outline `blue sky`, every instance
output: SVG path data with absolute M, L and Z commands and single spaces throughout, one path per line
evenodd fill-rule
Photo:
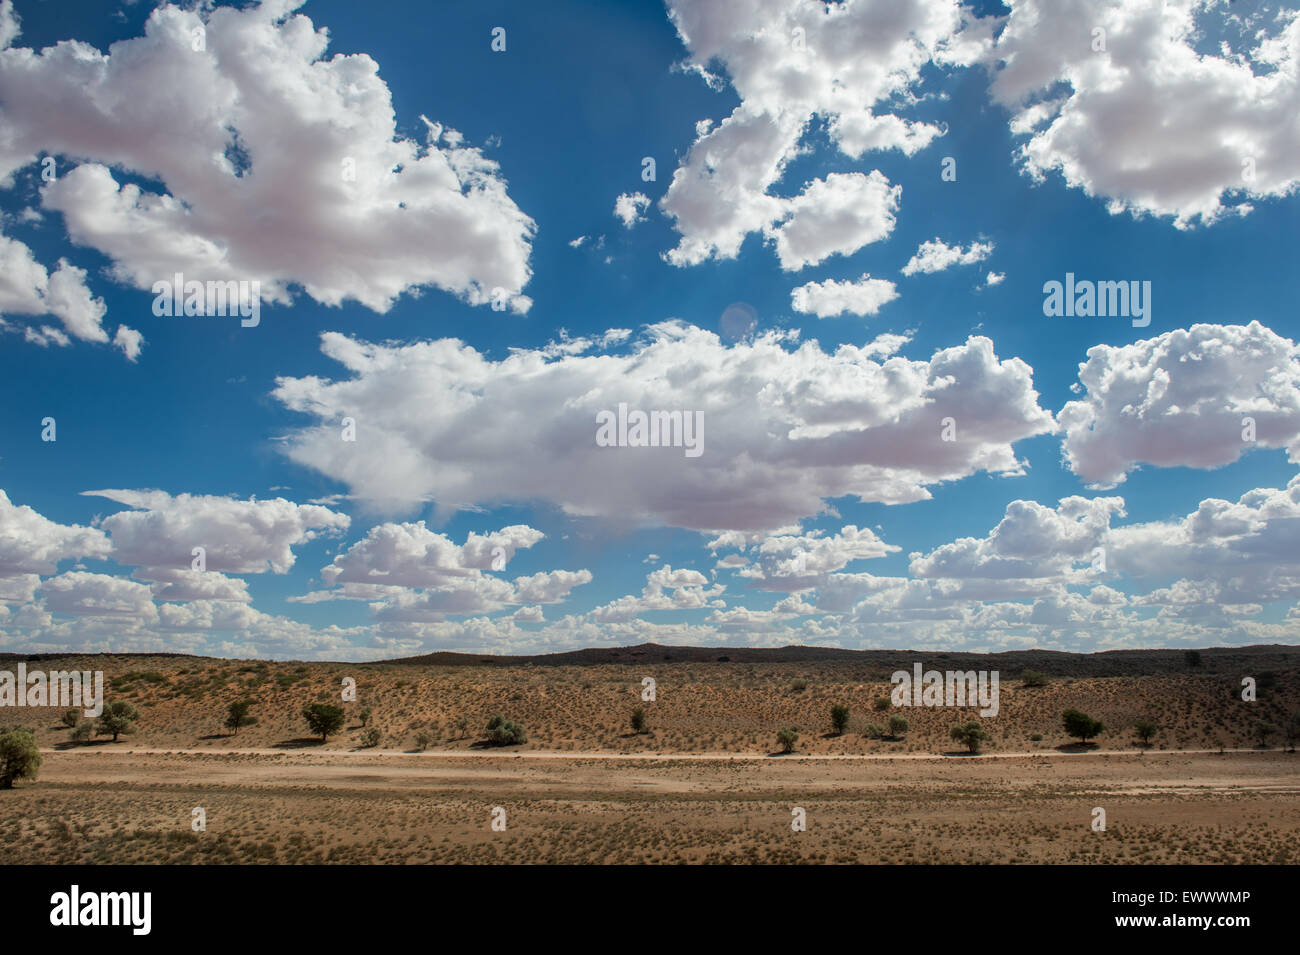
M 0 648 L 182 651 L 309 658 L 371 658 L 449 648 L 513 653 L 632 643 L 1066 649 L 1294 642 L 1299 618 L 1300 354 L 1295 343 L 1298 16 L 1277 4 L 1002 4 L 788 2 L 722 16 L 710 4 L 249 4 L 200 7 L 5 1 L 0 10 L 0 120 L 14 131 L 0 146 L 0 387 L 7 412 L 0 438 Z M 702 414 L 705 449 L 596 447 L 593 411 L 618 404 Z M 1045 317 L 1044 282 L 1078 279 L 1151 283 L 1150 325 L 1126 317 Z M 261 318 L 155 316 L 154 281 L 260 281 Z M 797 310 L 834 281 L 850 307 L 839 315 Z M 738 304 L 752 309 L 754 328 L 738 338 L 722 314 Z M 337 177 L 341 157 L 360 160 L 360 182 Z M 338 437 L 350 413 L 359 438 Z M 952 413 L 957 441 L 939 435 Z

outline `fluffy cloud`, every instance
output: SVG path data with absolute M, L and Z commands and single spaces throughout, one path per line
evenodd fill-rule
M 102 530 L 78 525 L 62 525 L 48 519 L 26 505 L 14 505 L 4 491 L 0 488 L 0 579 L 15 577 L 26 579 L 28 574 L 54 574 L 60 561 L 75 558 L 106 558 L 110 551 L 109 539 Z
M 836 173 L 809 183 L 801 194 L 785 203 L 784 220 L 771 231 L 782 270 L 794 270 L 817 264 L 834 254 L 848 255 L 866 245 L 887 237 L 894 230 L 895 216 L 902 191 L 901 186 L 894 186 L 877 170 L 868 175 L 857 173 Z
M 27 603 L 33 600 L 40 581 L 39 575 L 34 574 L 0 575 L 0 605 L 8 603 Z M 7 613 L 7 608 L 0 607 L 0 614 Z
M 1063 577 L 1076 562 L 1092 560 L 1094 550 L 1105 542 L 1112 516 L 1124 515 L 1124 500 L 1116 497 L 1090 499 L 1075 496 L 1062 499 L 1054 510 L 1032 501 L 1017 500 L 1008 505 L 1004 517 L 985 539 L 965 538 L 941 546 L 930 553 L 910 555 L 910 573 L 919 578 L 992 578 L 997 579 Z
M 374 620 L 392 622 L 438 622 L 453 616 L 491 613 L 522 604 L 555 604 L 564 601 L 574 588 L 590 583 L 593 574 L 584 569 L 577 571 L 560 570 L 541 572 L 511 581 L 477 571 L 467 577 L 451 580 L 434 588 L 372 587 L 364 585 L 345 585 L 338 591 L 315 592 L 295 602 L 311 603 L 321 599 L 371 599 L 370 606 Z
M 854 626 L 913 625 L 951 621 L 966 637 L 1012 631 L 1032 636 L 1034 645 L 1079 649 L 1076 640 L 1087 640 L 1088 647 L 1166 645 L 1179 639 L 1234 643 L 1295 639 L 1292 631 L 1256 620 L 1266 604 L 1300 598 L 1300 474 L 1283 489 L 1263 488 L 1247 492 L 1236 502 L 1208 498 L 1184 519 L 1112 526 L 1124 513 L 1123 499 L 1068 497 L 1053 509 L 1032 501 L 1012 501 L 1002 521 L 984 538 L 962 538 L 910 558 L 910 579 L 834 572 L 816 581 L 815 609 L 821 613 L 847 613 Z M 1145 581 L 1174 580 L 1170 585 L 1144 590 Z M 1136 592 L 1129 595 L 1102 581 L 1123 584 Z
M 144 341 L 142 334 L 136 330 L 120 325 L 113 338 L 113 345 L 121 350 L 129 361 L 136 361 L 141 351 Z
M 954 266 L 972 264 L 985 260 L 992 254 L 994 247 L 993 243 L 973 242 L 964 250 L 960 245 L 949 246 L 939 239 L 935 238 L 921 243 L 917 251 L 903 268 L 902 273 L 909 276 L 919 273 L 923 274 L 941 271 Z
M 884 305 L 898 297 L 897 286 L 888 280 L 870 278 L 870 274 L 863 274 L 857 281 L 840 281 L 831 279 L 821 282 L 810 282 L 793 290 L 791 296 L 792 307 L 798 312 L 815 314 L 819 318 L 833 317 L 846 313 L 863 316 L 876 314 Z
M 244 501 L 218 496 L 181 494 L 174 497 L 162 491 L 98 490 L 82 494 L 106 498 L 132 508 L 103 518 L 98 525 L 111 534 L 113 559 L 119 563 L 143 567 L 151 580 L 162 571 L 191 568 L 193 548 L 204 547 L 207 570 L 239 573 L 288 572 L 295 560 L 291 547 L 312 540 L 321 534 L 342 533 L 350 524 L 348 516 L 318 505 L 299 505 L 282 498 Z
M 27 340 L 44 347 L 49 345 L 68 346 L 71 342 L 70 336 L 86 342 L 104 344 L 111 341 L 101 322 L 107 310 L 103 300 L 93 296 L 86 284 L 86 272 L 61 258 L 53 275 L 36 261 L 30 248 L 23 243 L 0 233 L 0 328 L 6 328 L 3 316 L 20 316 L 33 320 L 52 315 L 61 322 L 62 328 L 33 324 L 24 327 Z M 141 333 L 120 325 L 112 341 L 133 362 L 138 356 L 143 340 Z
M 1091 348 L 1078 373 L 1084 397 L 1066 404 L 1058 416 L 1065 434 L 1063 454 L 1072 471 L 1098 487 L 1119 484 L 1140 462 L 1164 466 L 1216 467 L 1233 462 L 1254 447 L 1286 448 L 1292 461 L 1300 462 L 1300 347 L 1255 322 L 1247 326 L 1198 324 L 1123 346 L 1099 345 Z M 1249 440 L 1244 418 L 1254 420 L 1254 440 Z
M 509 581 L 499 576 L 518 550 L 530 548 L 545 537 L 541 532 L 524 525 L 512 525 L 484 535 L 470 532 L 462 546 L 420 523 L 384 523 L 371 528 L 365 537 L 350 547 L 322 571 L 322 579 L 333 590 L 317 591 L 291 600 L 305 604 L 337 599 L 370 601 L 376 621 L 443 621 L 447 616 L 489 613 L 511 606 L 553 604 L 564 600 L 574 588 L 592 581 L 589 570 L 541 572 Z
M 649 206 L 651 200 L 645 195 L 638 192 L 621 194 L 616 199 L 614 210 L 614 216 L 621 221 L 625 228 L 630 228 L 638 222 L 644 221 L 644 213 Z M 580 240 L 574 240 L 580 245 Z
M 709 607 L 721 608 L 726 605 L 718 599 L 725 590 L 725 585 L 716 584 L 709 588 L 709 580 L 698 571 L 687 569 L 674 569 L 668 564 L 649 574 L 641 595 L 628 595 L 595 609 L 585 616 L 594 623 L 627 622 L 648 611 L 676 610 L 694 610 Z
M 1248 491 L 1235 502 L 1208 498 L 1183 519 L 1133 525 L 1112 530 L 1109 539 L 1109 568 L 1114 571 L 1136 577 L 1166 578 L 1177 577 L 1214 584 L 1209 598 L 1226 603 L 1248 603 L 1300 598 L 1300 474 L 1283 489 L 1261 488 Z
M 0 50 L 6 49 L 21 32 L 20 23 L 13 8 L 12 0 L 0 0 Z
M 517 578 L 513 581 L 515 596 L 511 598 L 511 603 L 528 602 L 539 604 L 553 604 L 564 600 L 574 588 L 587 584 L 593 579 L 591 572 L 584 569 L 579 571 L 558 570 L 538 573 L 530 576 Z
M 1013 442 L 1054 429 L 1053 416 L 1038 406 L 1030 368 L 1019 359 L 999 361 L 988 338 L 976 337 L 918 362 L 895 356 L 879 360 L 879 349 L 844 346 L 828 355 L 813 341 L 791 349 L 778 334 L 728 346 L 710 332 L 673 322 L 653 326 L 628 355 L 548 356 L 522 349 L 497 362 L 454 340 L 376 346 L 333 333 L 322 335 L 323 350 L 349 372 L 345 379 L 281 378 L 272 395 L 290 409 L 318 419 L 288 436 L 286 450 L 292 459 L 346 484 L 361 499 L 396 510 L 434 499 L 444 508 L 542 500 L 573 514 L 701 529 L 771 530 L 823 511 L 825 499 L 852 494 L 865 501 L 897 503 L 928 498 L 927 486 L 977 472 L 1018 473 Z M 690 458 L 681 447 L 597 447 L 597 413 L 616 410 L 621 402 L 631 408 L 703 414 L 702 454 Z M 356 442 L 338 440 L 338 422 L 344 415 L 356 418 Z M 942 420 L 956 418 L 956 441 L 941 440 Z
M 523 525 L 513 525 L 486 535 L 470 532 L 464 545 L 457 545 L 444 535 L 429 530 L 423 522 L 405 524 L 385 523 L 371 527 L 364 539 L 351 546 L 322 571 L 322 579 L 329 585 L 360 584 L 420 588 L 438 587 L 477 575 L 478 571 L 491 568 L 502 571 L 518 550 L 530 548 L 545 537 L 541 532 Z
M 73 571 L 42 581 L 40 588 L 49 611 L 80 616 L 113 617 L 132 617 L 147 621 L 157 619 L 150 586 L 111 575 Z
M 1012 132 L 1029 137 L 1019 150 L 1024 168 L 1037 179 L 1057 169 L 1069 185 L 1106 199 L 1110 211 L 1173 217 L 1180 228 L 1199 220 L 1210 224 L 1229 211 L 1248 212 L 1250 205 L 1224 206 L 1226 196 L 1275 197 L 1292 193 L 1300 182 L 1300 131 L 1294 119 L 1300 104 L 1300 11 L 1262 7 L 1238 16 L 1224 16 L 1230 8 L 1201 0 L 1017 0 L 991 57 L 1001 64 L 993 80 L 994 97 L 1013 111 Z
M 45 207 L 62 212 L 71 237 L 110 256 L 116 278 L 144 289 L 178 271 L 198 280 L 258 280 L 265 299 L 288 302 L 292 283 L 330 306 L 351 299 L 384 312 L 402 292 L 432 285 L 479 305 L 499 296 L 521 313 L 531 304 L 520 292 L 530 277 L 529 257 L 534 224 L 510 199 L 496 164 L 462 142 L 459 134 L 426 120 L 426 142 L 399 137 L 391 97 L 374 60 L 364 54 L 325 56 L 329 37 L 305 16 L 292 14 L 302 0 L 268 0 L 257 7 L 193 11 L 166 4 L 151 12 L 143 37 L 121 41 L 104 54 L 81 41 L 65 41 L 40 52 L 12 47 L 0 52 L 0 180 L 44 154 L 82 163 L 41 189 Z M 119 169 L 162 184 L 163 192 L 114 177 Z
M 830 139 L 840 152 L 856 160 L 869 150 L 897 149 L 909 155 L 924 147 L 941 132 L 937 127 L 897 115 L 893 110 L 913 98 L 926 64 L 963 65 L 976 61 L 988 49 L 993 18 L 969 22 L 957 0 L 901 0 L 885 9 L 864 0 L 827 4 L 806 0 L 779 0 L 721 5 L 704 0 L 671 0 L 668 11 L 689 54 L 686 64 L 718 89 L 724 81 L 708 70 L 719 63 L 741 101 L 721 123 L 699 122 L 696 139 L 659 205 L 682 237 L 666 258 L 675 265 L 694 265 L 712 258 L 735 258 L 746 235 L 761 231 L 771 236 L 772 225 L 791 213 L 790 201 L 772 194 L 814 116 L 824 119 Z M 851 248 L 818 246 L 814 260 L 792 248 L 782 258 L 783 268 L 801 260 L 816 261 Z M 883 217 L 847 228 L 849 244 L 884 228 Z M 837 188 L 809 183 L 805 190 L 825 193 Z
M 818 586 L 831 574 L 840 570 L 853 561 L 883 557 L 901 548 L 886 544 L 870 529 L 846 525 L 837 534 L 826 536 L 820 531 L 804 534 L 773 534 L 754 547 L 754 562 L 747 561 L 737 575 L 748 579 L 753 587 L 760 590 L 783 592 L 801 591 Z
M 231 577 L 214 570 L 201 571 L 190 569 L 164 568 L 150 568 L 132 575 L 150 583 L 154 599 L 162 601 L 223 601 L 246 603 L 251 601 L 246 582 L 238 577 Z

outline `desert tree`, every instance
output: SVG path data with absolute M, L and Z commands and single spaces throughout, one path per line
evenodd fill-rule
M 1062 713 L 1063 724 L 1068 736 L 1078 737 L 1082 743 L 1086 744 L 1088 740 L 1100 734 L 1104 729 L 1104 725 L 1100 722 L 1075 709 L 1068 709 Z
M 789 753 L 793 751 L 798 740 L 799 736 L 797 730 L 792 727 L 787 727 L 779 730 L 777 734 L 777 740 L 781 753 Z
M 969 753 L 976 754 L 980 751 L 981 744 L 991 738 L 978 721 L 973 720 L 968 722 L 954 725 L 950 731 L 951 738 L 967 747 Z
M 488 742 L 493 745 L 500 746 L 518 745 L 527 742 L 528 737 L 520 724 L 501 715 L 497 714 L 490 718 L 486 728 Z
M 111 735 L 113 742 L 117 742 L 120 735 L 132 733 L 135 728 L 133 723 L 141 717 L 138 709 L 131 703 L 124 701 L 113 701 L 105 705 L 99 720 L 99 732 L 105 735 Z
M 1030 669 L 1027 669 L 1022 672 L 1022 684 L 1027 687 L 1042 687 L 1047 685 L 1048 681 L 1048 677 L 1041 672 Z
M 427 731 L 422 731 L 416 734 L 416 749 L 422 751 L 427 750 L 433 741 L 432 735 Z
M 830 715 L 833 731 L 835 735 L 842 735 L 849 722 L 850 714 L 850 707 L 840 704 L 831 705 L 830 711 Z
M 317 703 L 305 705 L 302 711 L 302 715 L 312 733 L 320 735 L 323 743 L 327 740 L 328 735 L 338 732 L 343 726 L 345 718 L 344 710 L 331 704 Z
M 885 734 L 885 729 L 881 724 L 868 722 L 863 728 L 863 736 L 872 739 L 882 738 Z
M 373 708 L 368 706 L 360 709 L 358 716 L 360 724 L 363 728 L 367 727 L 373 713 Z
M 240 727 L 252 725 L 257 722 L 257 718 L 249 715 L 248 711 L 252 704 L 248 699 L 229 704 L 223 726 L 237 736 Z
M 1296 711 L 1291 716 L 1289 720 L 1284 726 L 1285 739 L 1291 752 L 1295 752 L 1295 744 L 1297 739 L 1300 739 L 1300 711 Z
M 637 708 L 632 711 L 630 721 L 631 727 L 634 733 L 639 734 L 644 733 L 646 726 L 646 716 L 643 708 Z
M 1148 720 L 1140 720 L 1134 723 L 1134 731 L 1143 744 L 1150 745 L 1151 741 L 1158 731 L 1158 727 L 1156 723 Z
M 360 745 L 364 748 L 370 748 L 377 747 L 381 740 L 381 733 L 379 729 L 375 727 L 363 729 L 360 734 Z
M 891 737 L 898 737 L 909 731 L 909 722 L 900 714 L 894 713 L 889 718 L 889 729 Z
M 1253 731 L 1258 743 L 1259 747 L 1264 748 L 1267 744 L 1267 739 L 1271 736 L 1279 731 L 1279 727 L 1274 723 L 1264 720 L 1260 720 L 1255 723 L 1253 727 Z
M 61 720 L 64 726 L 70 729 L 75 729 L 82 719 L 82 714 L 80 710 L 76 709 L 69 709 L 63 713 Z
M 0 789 L 11 789 L 15 780 L 22 778 L 35 779 L 42 761 L 42 757 L 34 735 L 30 730 L 22 728 L 13 728 L 0 733 Z

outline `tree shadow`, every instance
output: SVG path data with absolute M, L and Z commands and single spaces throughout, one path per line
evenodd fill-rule
M 298 738 L 285 740 L 272 744 L 272 748 L 281 749 L 301 749 L 324 745 L 324 741 L 316 737 L 311 737 L 307 738 Z
M 984 755 L 980 752 L 971 752 L 967 750 L 954 750 L 952 751 L 946 751 L 940 754 L 946 757 L 962 758 L 965 757 L 974 757 Z
M 1095 742 L 1088 742 L 1084 743 L 1078 742 L 1070 742 L 1053 747 L 1058 751 L 1065 753 L 1079 753 L 1088 752 L 1097 749 L 1099 744 Z
M 768 753 L 767 756 L 771 758 L 776 758 L 796 755 L 796 751 L 776 751 Z
M 86 747 L 99 746 L 111 744 L 111 739 L 107 737 L 100 739 L 95 739 L 82 741 L 72 740 L 66 740 L 56 743 L 52 748 L 57 751 L 63 751 Z
M 199 741 L 208 741 L 212 740 L 232 738 L 229 734 L 218 733 L 214 734 L 199 737 Z

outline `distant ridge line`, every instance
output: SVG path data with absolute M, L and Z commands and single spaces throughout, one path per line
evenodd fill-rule
M 910 668 L 919 661 L 928 669 L 999 669 L 1015 675 L 1024 669 L 1044 668 L 1050 673 L 1067 673 L 1080 676 L 1159 672 L 1197 672 L 1186 661 L 1186 649 L 1113 650 L 1085 653 L 1034 649 L 982 653 L 940 650 L 862 650 L 801 646 L 775 648 L 689 647 L 648 643 L 630 647 L 596 648 L 531 655 L 474 654 L 446 651 L 382 661 L 371 664 L 454 666 L 575 666 L 692 663 L 771 664 L 784 663 L 851 663 L 873 667 Z M 1247 660 L 1256 665 L 1268 662 L 1284 667 L 1300 665 L 1300 645 L 1256 645 L 1247 647 L 1199 648 L 1204 671 Z
M 1285 669 L 1300 666 L 1300 646 L 1282 644 L 1199 648 L 1201 666 L 1191 666 L 1187 659 L 1188 648 L 1124 649 L 1082 653 L 1037 649 L 983 653 L 945 650 L 862 650 L 794 645 L 776 648 L 674 646 L 649 643 L 632 646 L 582 649 L 543 654 L 515 655 L 445 651 L 385 660 L 367 661 L 242 658 L 222 658 L 172 652 L 93 653 L 81 652 L 0 653 L 0 670 L 18 663 L 75 659 L 157 659 L 220 660 L 230 663 L 302 664 L 333 667 L 513 667 L 528 666 L 545 667 L 623 665 L 648 667 L 667 664 L 725 664 L 748 665 L 793 664 L 832 666 L 837 664 L 879 672 L 911 668 L 919 662 L 928 670 L 999 670 L 1005 679 L 1016 679 L 1024 669 L 1039 670 L 1052 677 L 1090 677 L 1168 674 L 1223 674 L 1235 671 L 1254 676 L 1272 666 Z

